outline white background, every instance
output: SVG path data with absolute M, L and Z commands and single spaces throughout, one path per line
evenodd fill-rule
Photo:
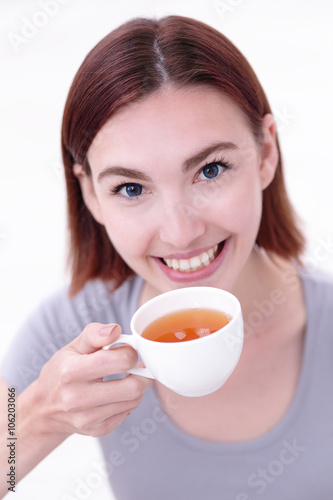
M 333 44 L 333 4 L 325 0 L 274 0 L 185 0 L 122 0 L 16 0 L 12 2 L 2 0 L 0 7 L 1 78 L 0 105 L 0 305 L 1 357 L 19 325 L 39 302 L 67 280 L 65 269 L 66 239 L 65 195 L 60 161 L 60 125 L 66 95 L 75 73 L 88 51 L 106 34 L 125 20 L 137 16 L 186 15 L 206 22 L 224 33 L 240 48 L 255 69 L 268 96 L 275 114 L 284 156 L 287 184 L 291 198 L 304 223 L 304 229 L 309 241 L 306 260 L 311 267 L 333 271 L 333 249 L 323 250 L 322 241 L 333 239 L 332 216 L 333 201 L 332 196 L 332 94 L 333 84 L 332 54 Z M 105 500 L 113 497 L 105 478 L 97 474 L 92 464 L 103 460 L 94 439 L 75 436 L 65 442 L 19 484 L 15 500 L 72 500 L 82 498 Z M 53 4 L 53 14 L 45 14 L 42 4 Z M 84 483 L 86 490 L 77 488 Z

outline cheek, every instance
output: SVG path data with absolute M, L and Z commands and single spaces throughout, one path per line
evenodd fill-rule
M 126 255 L 135 257 L 141 255 L 145 251 L 150 240 L 150 225 L 140 217 L 134 207 L 126 207 L 123 209 L 111 210 L 112 216 L 108 215 L 104 218 L 105 228 L 110 240 L 115 248 L 121 256 Z
M 245 179 L 226 194 L 220 198 L 220 209 L 218 213 L 220 217 L 220 224 L 224 225 L 226 229 L 232 233 L 254 234 L 258 231 L 261 218 L 262 208 L 262 192 L 258 182 L 252 178 L 247 180 Z

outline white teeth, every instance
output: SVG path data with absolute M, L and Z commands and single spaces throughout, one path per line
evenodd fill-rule
M 177 270 L 180 267 L 179 262 L 177 259 L 172 259 L 171 264 L 170 268 L 171 267 L 172 267 Z
M 163 259 L 167 266 L 175 270 L 179 270 L 182 272 L 188 272 L 195 271 L 202 268 L 208 266 L 214 259 L 219 245 L 216 245 L 209 250 L 189 259 Z
M 212 258 L 214 255 L 214 251 L 215 250 L 211 249 L 207 251 L 209 258 Z
M 191 267 L 190 262 L 189 260 L 181 259 L 180 261 L 179 259 L 180 270 L 182 271 L 186 271 L 190 270 Z
M 201 260 L 202 263 L 205 264 L 208 262 L 209 262 L 209 256 L 207 252 L 204 252 L 200 255 L 202 255 Z
M 199 257 L 197 256 L 196 256 L 190 259 L 190 265 L 192 269 L 201 266 L 202 263 Z

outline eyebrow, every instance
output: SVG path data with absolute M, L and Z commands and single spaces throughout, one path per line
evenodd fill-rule
M 231 150 L 236 150 L 237 146 L 233 143 L 229 141 L 222 142 L 216 142 L 201 150 L 183 162 L 182 171 L 186 173 L 193 168 L 202 162 L 209 155 L 218 151 Z M 128 168 L 121 166 L 108 166 L 100 172 L 97 178 L 97 182 L 101 182 L 105 178 L 114 175 L 128 177 L 135 180 L 139 180 L 145 182 L 152 182 L 152 179 L 148 175 L 143 172 L 139 170 Z
M 131 179 L 138 180 L 145 182 L 152 182 L 152 179 L 147 175 L 141 171 L 120 166 L 109 166 L 102 170 L 99 174 L 97 178 L 97 182 L 101 182 L 104 178 L 109 176 L 116 175 L 126 177 L 130 177 Z
M 202 150 L 197 153 L 185 161 L 182 168 L 183 172 L 186 173 L 193 168 L 206 159 L 209 155 L 218 151 L 229 150 L 234 150 L 238 147 L 233 143 L 229 141 L 223 142 L 216 142 Z

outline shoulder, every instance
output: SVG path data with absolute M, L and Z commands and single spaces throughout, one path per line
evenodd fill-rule
M 305 297 L 308 301 L 308 306 L 317 305 L 321 300 L 323 305 L 328 302 L 332 303 L 333 295 L 333 275 L 327 272 L 323 271 L 310 272 L 308 271 L 301 271 L 300 276 L 303 286 Z
M 304 297 L 306 308 L 309 327 L 319 335 L 319 332 L 332 343 L 333 339 L 333 276 L 327 272 L 317 271 L 315 273 L 303 272 L 300 275 L 302 281 Z

